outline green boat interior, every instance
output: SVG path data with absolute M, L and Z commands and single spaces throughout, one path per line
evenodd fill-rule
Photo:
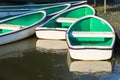
M 44 14 L 42 13 L 37 12 L 39 13 L 35 13 L 27 15 L 26 15 L 11 19 L 5 21 L 0 23 L 0 34 L 11 32 L 15 30 L 18 30 L 22 28 L 29 27 L 34 24 L 37 23 L 43 18 Z
M 71 45 L 76 46 L 110 46 L 113 40 L 114 33 L 113 35 L 112 30 L 111 28 L 110 28 L 108 24 L 107 24 L 103 21 L 100 20 L 96 18 L 94 18 L 90 17 L 92 18 L 87 18 L 79 21 L 74 24 L 70 29 L 68 33 L 69 35 L 69 40 L 71 44 Z M 71 32 L 74 32 L 72 31 L 77 32 L 83 32 L 85 33 L 81 36 L 79 36 L 79 35 L 75 37 L 72 35 L 71 36 Z M 88 31 L 90 33 L 88 34 L 92 34 L 91 35 L 87 35 Z M 93 34 L 94 32 L 95 34 L 95 35 Z M 109 38 L 108 36 L 109 34 Z
M 42 27 L 47 27 L 47 28 L 68 28 L 73 22 L 70 21 L 71 19 L 75 19 L 75 18 L 77 19 L 87 15 L 94 15 L 94 11 L 90 8 L 86 6 L 78 8 L 68 11 L 56 17 L 56 18 L 52 19 L 46 23 Z M 59 21 L 60 18 L 62 17 L 63 18 L 64 18 L 63 21 L 62 20 Z M 76 14 L 79 14 L 79 15 L 76 15 Z M 69 21 L 68 18 L 70 19 Z M 67 20 L 66 19 L 67 19 Z M 66 21 L 65 20 L 66 20 Z

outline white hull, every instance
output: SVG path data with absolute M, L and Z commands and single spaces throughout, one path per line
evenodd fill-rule
M 24 29 L 23 29 L 9 33 L 8 34 L 0 35 L 0 45 L 1 45 L 12 42 L 26 38 L 34 34 L 35 32 L 35 28 L 38 26 L 33 26 L 35 27 L 30 27 L 27 29 L 28 28 Z
M 45 39 L 65 39 L 66 30 L 54 29 L 47 29 L 46 27 L 46 29 L 38 27 L 37 29 L 36 27 L 36 35 L 38 38 Z
M 105 49 L 107 50 L 99 49 L 69 49 L 70 56 L 74 59 L 83 60 L 103 60 L 110 59 L 112 55 L 112 50 L 109 50 Z

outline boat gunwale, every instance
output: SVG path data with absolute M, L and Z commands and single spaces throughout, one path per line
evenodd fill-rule
M 39 24 L 39 22 L 43 21 L 46 17 L 46 12 L 44 11 L 38 11 L 36 12 L 28 13 L 21 15 L 16 16 L 2 20 L 0 21 L 0 25 L 3 21 L 4 22 L 8 20 L 14 19 L 24 16 L 31 14 L 38 13 L 43 13 L 44 15 L 39 21 L 33 24 L 28 27 L 19 29 L 19 30 L 12 31 L 7 33 L 1 34 L 0 33 L 0 37 L 12 34 L 20 32 L 33 27 Z
M 87 15 L 89 16 L 85 16 L 81 18 L 71 25 L 70 26 L 67 31 L 66 36 L 68 46 L 72 49 L 109 49 L 113 48 L 115 42 L 115 38 L 116 38 L 115 32 L 112 26 L 105 20 L 99 17 L 92 15 Z M 76 46 L 72 46 L 68 38 L 69 37 L 68 34 L 69 36 L 69 31 L 73 25 L 82 20 L 86 19 L 87 18 L 91 18 L 89 17 L 95 18 L 101 20 L 107 24 L 111 29 L 114 34 L 114 36 L 110 46 L 78 46 L 80 45 Z

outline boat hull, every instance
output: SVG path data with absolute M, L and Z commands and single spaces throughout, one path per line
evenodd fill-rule
M 17 31 L 14 31 L 14 32 L 3 35 L 0 36 L 0 45 L 1 45 L 13 42 L 19 40 L 26 38 L 34 34 L 35 32 L 35 28 L 38 26 L 32 26 L 34 27 L 30 27 L 30 28 Z
M 69 51 L 71 58 L 81 60 L 103 60 L 110 59 L 112 55 L 112 49 L 108 50 L 102 49 L 69 49 Z
M 38 38 L 45 39 L 62 39 L 60 40 L 65 39 L 66 30 L 62 30 L 58 29 L 59 30 L 54 29 L 50 29 L 40 28 L 38 27 L 36 31 L 36 35 Z M 39 29 L 38 30 L 38 28 L 39 28 Z

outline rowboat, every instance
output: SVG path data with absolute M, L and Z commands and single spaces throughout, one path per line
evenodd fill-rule
M 66 37 L 67 43 L 69 47 L 69 51 L 70 55 L 73 59 L 84 60 L 103 60 L 110 59 L 112 56 L 113 49 L 115 41 L 115 34 L 114 30 L 110 24 L 105 20 L 99 17 L 91 15 L 87 15 L 89 16 L 86 16 L 80 19 L 76 22 L 71 25 L 68 30 L 66 34 Z
M 35 12 L 27 13 L 22 15 L 11 17 L 6 19 L 0 20 L 0 45 L 12 42 L 26 38 L 34 34 L 35 33 L 35 29 L 38 25 L 39 24 L 43 24 L 39 22 L 42 22 L 46 17 L 46 13 L 43 11 L 37 11 Z
M 48 20 L 42 25 L 40 25 L 40 26 L 36 28 L 36 35 L 38 38 L 47 39 L 65 39 L 65 34 L 69 26 L 77 20 L 82 17 L 88 15 L 94 15 L 95 13 L 94 9 L 90 6 L 88 5 L 82 5 L 74 7 L 62 12 L 63 13 L 57 14 L 59 15 L 54 16 Z
M 0 18 L 2 18 L 16 15 L 27 13 L 35 11 L 44 10 L 47 14 L 47 16 L 51 16 L 61 12 L 67 9 L 72 5 L 70 4 L 61 4 L 63 5 L 58 4 L 60 5 L 30 5 L 16 6 L 4 6 L 0 7 Z

